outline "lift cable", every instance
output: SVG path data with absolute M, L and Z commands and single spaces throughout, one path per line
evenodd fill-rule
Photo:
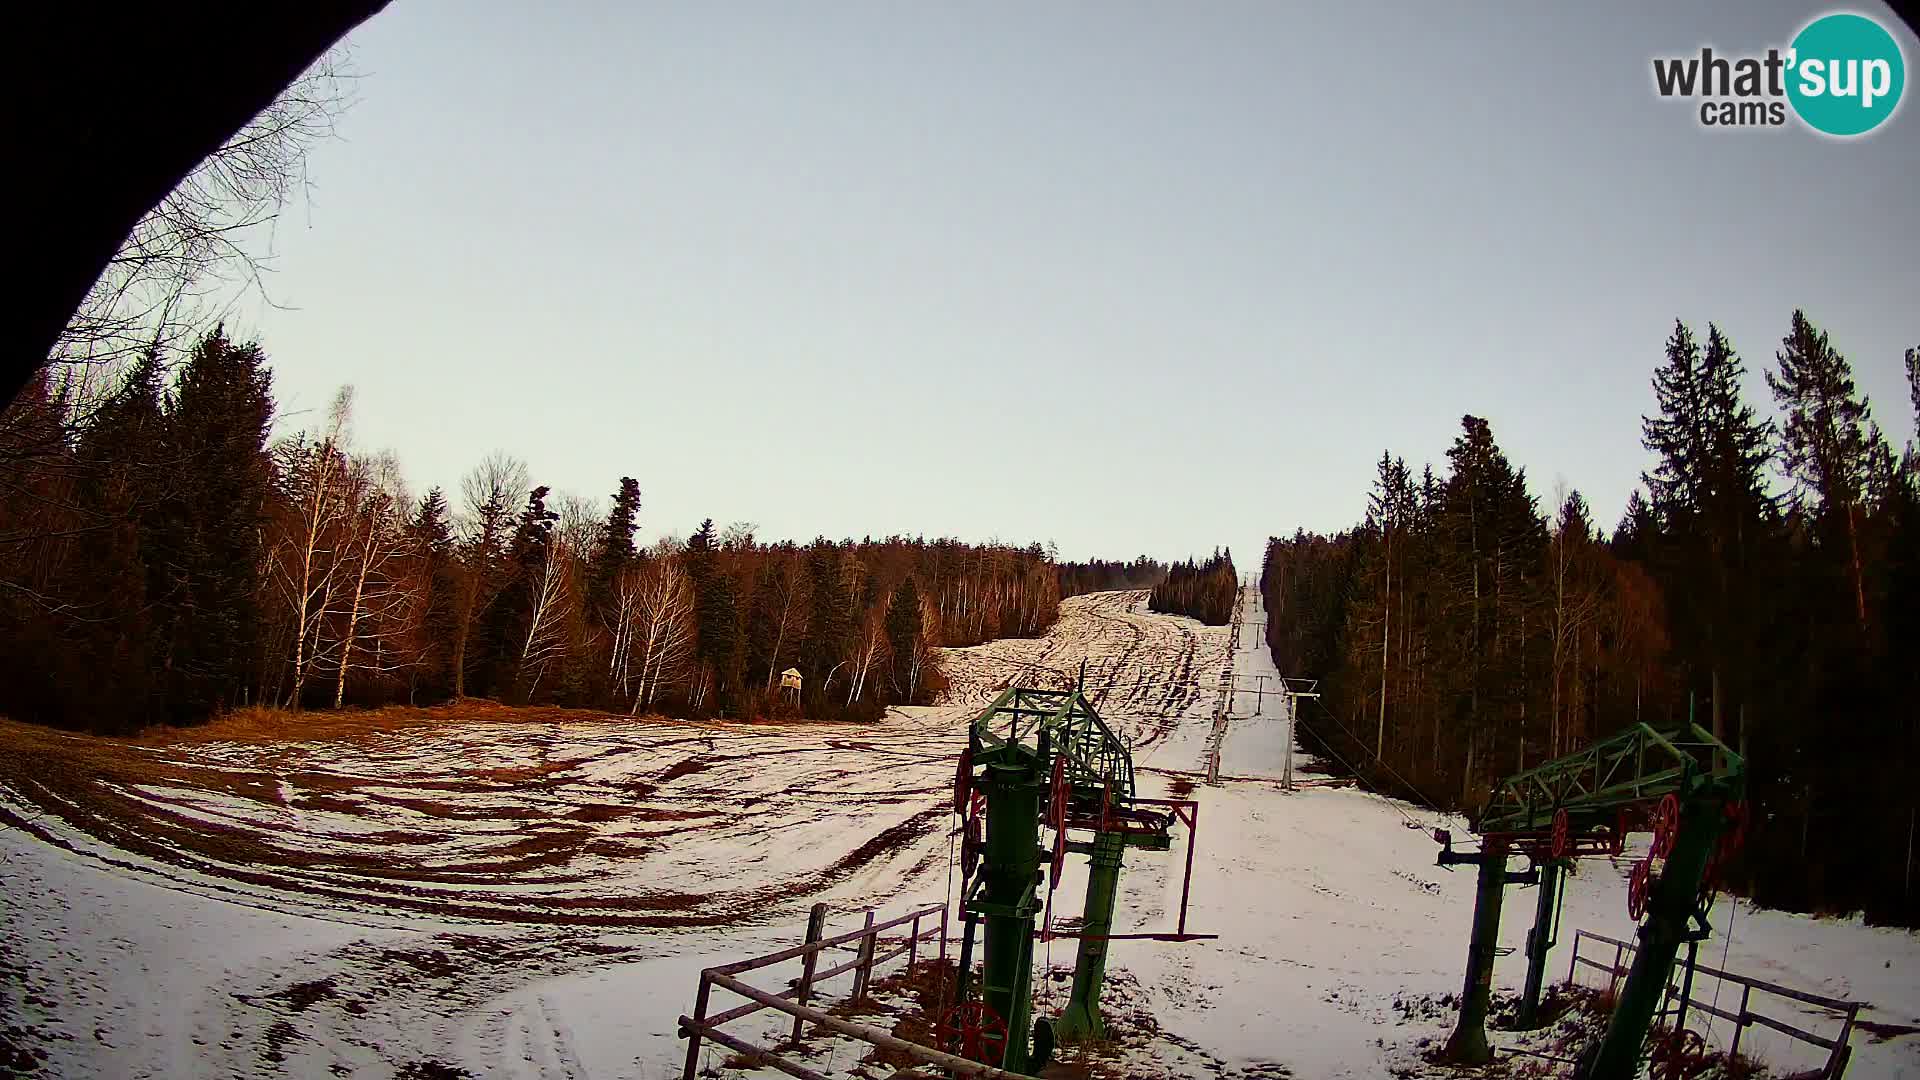
M 1723 956 L 1720 971 L 1726 972 L 1733 932 L 1734 923 L 1737 918 L 1739 903 L 1739 897 L 1729 893 L 1729 897 L 1732 903 L 1724 936 L 1726 940 L 1723 946 Z M 1717 1010 L 1721 989 L 1726 981 L 1724 976 L 1716 979 L 1716 986 L 1713 1003 L 1713 1008 Z
M 1367 744 L 1356 735 L 1329 709 L 1316 697 L 1311 700 L 1370 756 L 1374 757 L 1385 770 L 1396 779 L 1422 803 L 1437 814 L 1446 814 L 1419 790 L 1396 771 L 1382 758 L 1367 749 Z M 1327 746 L 1325 740 L 1321 740 L 1323 746 Z
M 1415 820 L 1399 805 L 1399 801 L 1385 795 L 1366 783 L 1360 772 L 1336 752 L 1325 740 L 1321 740 L 1322 747 L 1354 776 L 1356 784 L 1360 785 L 1362 790 L 1383 801 L 1405 820 L 1407 827 L 1430 833 L 1430 827 Z

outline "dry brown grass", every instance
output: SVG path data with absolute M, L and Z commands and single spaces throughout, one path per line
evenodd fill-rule
M 222 741 L 255 742 L 335 740 L 454 724 L 503 723 L 580 723 L 647 724 L 670 721 L 659 714 L 629 717 L 603 711 L 543 706 L 512 707 L 485 699 L 470 698 L 433 706 L 388 706 L 374 709 L 320 710 L 294 710 L 259 706 L 230 711 L 202 725 L 184 728 L 158 727 L 148 729 L 131 741 L 146 745 L 175 745 Z

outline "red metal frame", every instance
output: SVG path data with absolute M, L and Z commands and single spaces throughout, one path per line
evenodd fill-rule
M 1151 816 L 1132 809 L 1141 806 L 1157 806 L 1171 809 L 1174 820 L 1188 827 L 1189 837 L 1184 868 L 1180 908 L 1175 933 L 1147 932 L 1095 935 L 1072 931 L 1054 931 L 1051 927 L 1051 886 L 1044 923 L 1034 932 L 1039 939 L 1144 940 L 1182 941 L 1218 939 L 1219 935 L 1190 933 L 1186 931 L 1194 852 L 1197 842 L 1199 803 L 1194 800 L 1131 798 L 1126 809 L 1116 810 L 1104 802 L 1098 818 L 1083 816 L 1069 821 L 1071 827 L 1091 828 L 1099 831 L 1144 834 L 1158 832 L 1165 822 L 1149 823 Z
M 1617 855 L 1623 848 L 1624 832 L 1596 830 L 1580 833 L 1569 832 L 1561 835 L 1556 842 L 1555 829 L 1523 832 L 1490 832 L 1482 835 L 1481 841 L 1498 840 L 1506 844 L 1511 851 L 1537 859 L 1550 858 L 1574 858 L 1590 856 Z

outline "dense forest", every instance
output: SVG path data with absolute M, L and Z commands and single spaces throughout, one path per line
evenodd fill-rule
M 1726 337 L 1710 325 L 1704 341 L 1678 323 L 1653 378 L 1654 408 L 1641 429 L 1655 462 L 1609 536 L 1578 491 L 1557 492 L 1544 513 L 1524 474 L 1501 450 L 1486 419 L 1467 415 L 1439 473 L 1383 453 L 1363 523 L 1331 537 L 1303 533 L 1269 542 L 1263 576 L 1271 651 L 1282 672 L 1322 678 L 1323 704 L 1302 704 L 1303 738 L 1321 743 L 1383 788 L 1470 810 L 1500 777 L 1578 748 L 1638 720 L 1664 728 L 1692 717 L 1748 757 L 1757 831 L 1733 880 L 1760 903 L 1799 910 L 1863 911 L 1874 921 L 1920 926 L 1916 873 L 1920 740 L 1920 454 L 1910 442 L 1899 455 L 1875 423 L 1846 358 L 1797 311 L 1765 377 L 1778 419 L 1767 419 L 1741 395 L 1745 366 Z M 1916 422 L 1920 422 L 1920 349 L 1904 356 Z
M 1168 567 L 1143 555 L 1130 562 L 1111 561 L 1096 559 L 1085 562 L 1060 562 L 1057 568 L 1061 598 L 1105 591 L 1151 589 L 1166 579 Z
M 623 477 L 608 502 L 557 493 L 532 481 L 523 463 L 499 453 L 476 465 L 454 493 L 408 494 L 393 457 L 354 449 L 351 393 L 343 390 L 319 428 L 274 439 L 271 373 L 262 350 L 214 331 L 176 363 L 151 350 L 112 392 L 78 407 L 68 388 L 43 377 L 0 415 L 0 713 L 78 729 L 120 733 L 155 723 L 189 723 L 246 703 L 302 708 L 437 702 L 460 697 L 710 716 L 799 713 L 811 718 L 871 717 L 890 703 L 925 700 L 941 686 L 933 649 L 1043 633 L 1056 618 L 1061 582 L 1045 550 L 907 538 L 764 544 L 749 525 L 701 522 L 686 539 L 635 547 L 643 500 L 637 480 Z M 802 694 L 782 693 L 779 674 L 790 666 L 802 672 Z
M 1185 615 L 1210 625 L 1224 625 L 1231 621 L 1239 586 L 1238 576 L 1229 553 L 1217 549 L 1205 562 L 1196 564 L 1192 559 L 1169 566 L 1164 580 L 1153 588 L 1149 600 L 1150 609 L 1157 612 Z

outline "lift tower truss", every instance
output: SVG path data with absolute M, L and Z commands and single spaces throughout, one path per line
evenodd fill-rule
M 1695 723 L 1666 733 L 1640 723 L 1589 747 L 1500 781 L 1475 824 L 1483 844 L 1479 853 L 1455 853 L 1445 831 L 1435 836 L 1444 845 L 1438 863 L 1478 865 L 1479 883 L 1460 1019 L 1446 1047 L 1447 1057 L 1467 1064 L 1490 1059 L 1485 1029 L 1502 891 L 1508 882 L 1537 882 L 1542 891 L 1527 942 L 1528 974 L 1521 1005 L 1522 1026 L 1534 1023 L 1564 862 L 1582 856 L 1620 854 L 1628 830 L 1653 829 L 1653 854 L 1637 863 L 1629 886 L 1629 910 L 1639 920 L 1639 947 L 1604 1038 L 1582 1068 L 1583 1080 L 1626 1080 L 1634 1074 L 1661 995 L 1671 975 L 1680 943 L 1696 946 L 1710 931 L 1705 915 L 1719 867 L 1736 850 L 1745 830 L 1744 760 Z M 1508 853 L 1526 854 L 1534 866 L 1524 875 L 1508 874 Z
M 1062 1038 L 1098 1037 L 1103 1030 L 1099 1006 L 1123 852 L 1129 847 L 1167 851 L 1173 822 L 1197 823 L 1197 803 L 1139 798 L 1136 793 L 1133 758 L 1124 741 L 1107 726 L 1079 689 L 1062 691 L 1010 686 L 973 721 L 956 777 L 955 810 L 965 815 L 962 848 L 964 933 L 961 954 L 960 1006 L 1004 1031 L 1004 1052 L 992 1064 L 1017 1072 L 1044 1065 L 1055 1033 L 1046 1023 L 1033 1024 L 1032 1046 L 1026 1036 L 1032 1013 L 1031 954 L 1036 934 L 1079 938 L 1072 993 L 1059 1023 Z M 1075 934 L 1056 934 L 1035 928 L 1044 903 L 1039 887 L 1045 879 L 1049 898 L 1069 851 L 1088 854 L 1091 865 L 1082 923 Z M 976 925 L 984 928 L 980 1006 L 969 1005 L 967 987 Z M 1071 841 L 1069 830 L 1092 831 L 1091 841 Z M 1051 848 L 1040 846 L 1041 826 L 1052 829 Z M 1184 934 L 1184 902 L 1180 934 L 1148 936 L 1182 939 L 1204 936 Z

